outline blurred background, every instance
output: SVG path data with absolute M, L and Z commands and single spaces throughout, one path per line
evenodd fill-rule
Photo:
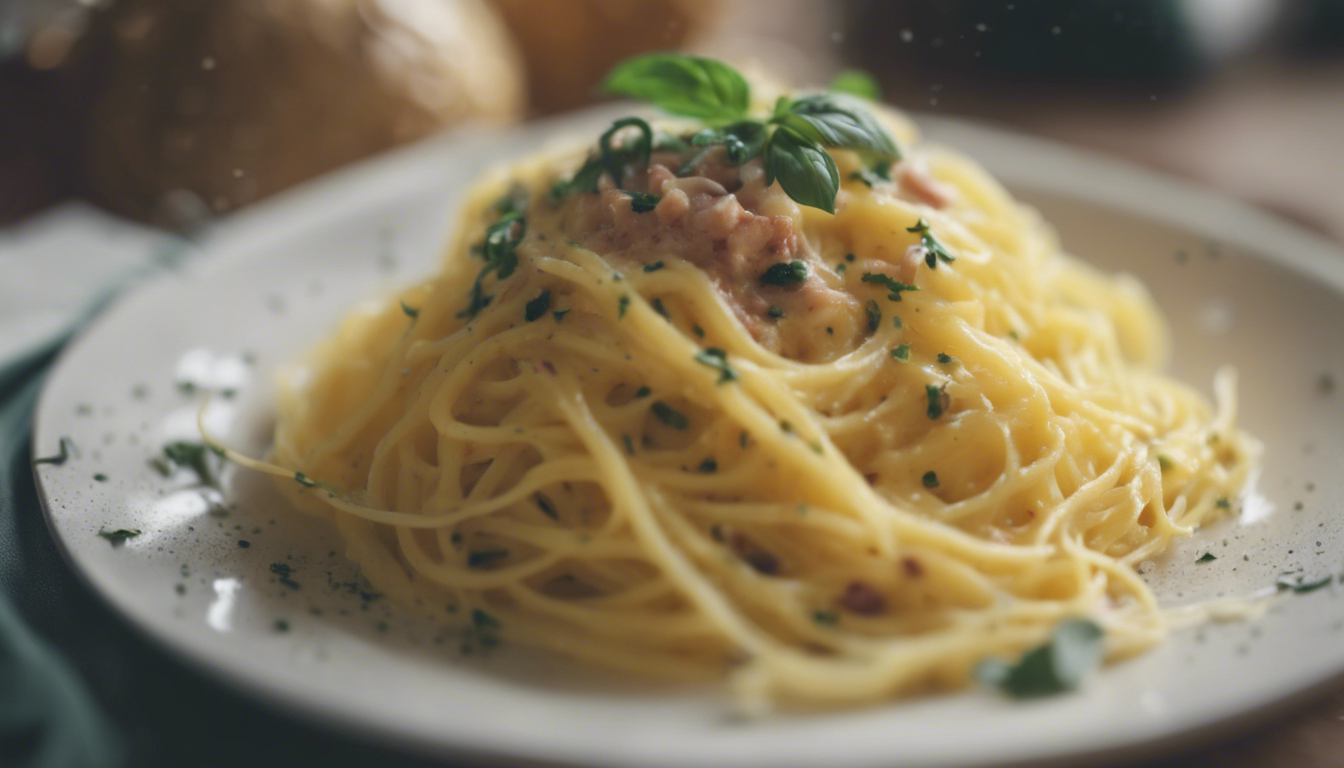
M 685 48 L 743 63 L 751 59 L 801 84 L 825 83 L 843 67 L 863 67 L 880 78 L 888 101 L 911 111 L 964 116 L 1111 152 L 1219 188 L 1344 241 L 1344 0 L 457 0 L 1 0 L 0 5 L 0 226 L 12 225 L 66 198 L 83 198 L 124 217 L 176 230 L 237 209 L 325 171 L 468 120 L 517 122 L 579 108 L 594 101 L 593 86 L 612 63 L 640 51 Z

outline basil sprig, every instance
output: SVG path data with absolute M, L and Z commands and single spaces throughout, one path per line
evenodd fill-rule
M 630 59 L 617 66 L 603 83 L 607 92 L 647 101 L 672 114 L 702 119 L 709 126 L 693 136 L 692 145 L 706 147 L 722 144 L 729 162 L 739 165 L 762 156 L 769 184 L 778 181 L 786 194 L 800 204 L 834 213 L 834 202 L 840 183 L 838 168 L 826 148 L 857 150 L 869 161 L 897 162 L 902 156 L 894 141 L 858 98 L 839 93 L 822 93 L 797 98 L 781 97 L 770 116 L 763 121 L 749 116 L 750 86 L 734 68 L 712 59 L 674 54 L 651 54 Z M 613 151 L 604 143 L 601 153 L 583 166 L 564 191 L 594 189 L 604 171 L 619 179 L 620 169 L 653 142 L 647 131 L 630 151 Z
M 728 122 L 745 115 L 750 103 L 750 88 L 744 77 L 732 67 L 714 59 L 665 53 L 658 53 L 631 58 L 618 65 L 607 77 L 603 87 L 609 92 L 649 102 L 672 114 L 700 119 L 710 122 Z

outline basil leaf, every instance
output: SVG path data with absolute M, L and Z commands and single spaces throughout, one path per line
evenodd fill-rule
M 710 121 L 727 122 L 744 116 L 750 104 L 750 89 L 746 80 L 733 68 L 721 62 L 706 58 L 664 53 L 645 55 L 626 60 L 612 70 L 603 84 L 603 89 L 609 93 L 647 101 L 670 113 Z
M 839 187 L 839 173 L 834 161 L 824 149 L 790 129 L 781 127 L 773 135 L 765 149 L 765 164 L 768 184 L 778 181 L 787 195 L 799 204 L 816 208 L 833 214 L 836 195 Z
M 1015 698 L 1032 698 L 1055 694 L 1076 688 L 1086 674 L 1099 664 L 1103 655 L 1103 631 L 1098 625 L 1086 619 L 1066 619 L 1058 624 L 1047 643 L 1024 654 L 1016 664 L 1010 665 L 998 659 L 986 659 L 975 667 L 975 676 L 982 683 L 998 687 Z
M 824 146 L 850 149 L 873 153 L 886 159 L 899 160 L 901 155 L 890 135 L 861 105 L 848 103 L 848 99 L 836 94 L 820 94 L 797 99 L 785 114 L 771 120 L 777 124 L 788 127 Z
M 828 91 L 848 94 L 871 101 L 879 101 L 881 97 L 880 87 L 874 78 L 867 72 L 855 69 L 841 71 L 828 86 Z

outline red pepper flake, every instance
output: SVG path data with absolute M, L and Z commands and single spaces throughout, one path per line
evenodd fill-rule
M 868 584 L 858 581 L 849 583 L 844 593 L 837 600 L 837 604 L 843 608 L 855 614 L 867 616 L 874 616 L 886 613 L 887 603 L 885 596 Z

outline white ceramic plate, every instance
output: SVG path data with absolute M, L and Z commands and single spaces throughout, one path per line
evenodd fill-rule
M 979 690 L 833 714 L 735 720 L 721 691 L 668 690 L 617 682 L 595 672 L 505 649 L 486 658 L 462 655 L 459 638 L 360 590 L 358 578 L 324 524 L 291 515 L 262 478 L 232 473 L 222 497 L 193 488 L 187 475 L 164 478 L 148 464 L 168 440 L 194 439 L 195 400 L 179 391 L 177 381 L 234 391 L 210 410 L 213 427 L 246 450 L 264 451 L 269 425 L 270 379 L 275 368 L 325 334 L 353 305 L 431 271 L 440 254 L 460 189 L 484 164 L 535 144 L 538 134 L 445 139 L 362 166 L 231 220 L 201 245 L 208 256 L 123 300 L 69 347 L 51 378 L 37 414 L 35 456 L 55 455 L 64 436 L 74 445 L 70 460 L 36 469 L 53 534 L 75 567 L 109 602 L 166 646 L 241 687 L 325 720 L 447 755 L 591 766 L 907 766 L 1065 763 L 1143 755 L 1244 722 L 1344 677 L 1344 427 L 1344 256 L 1338 248 L 1248 208 L 1137 169 L 1063 147 L 963 124 L 924 121 L 930 136 L 969 151 L 1056 224 L 1067 247 L 1107 269 L 1129 269 L 1150 285 L 1175 328 L 1175 374 L 1208 390 L 1215 368 L 1231 362 L 1241 370 L 1242 422 L 1267 444 L 1263 474 L 1240 519 L 1212 526 L 1144 570 L 1167 605 L 1265 592 L 1285 571 L 1335 581 L 1309 594 L 1284 593 L 1262 619 L 1186 630 L 1145 656 L 1104 669 L 1078 693 L 1022 704 Z M 97 533 L 116 528 L 138 528 L 142 534 L 116 547 Z M 580 119 L 589 132 L 601 117 Z M 1206 551 L 1219 559 L 1195 564 Z

